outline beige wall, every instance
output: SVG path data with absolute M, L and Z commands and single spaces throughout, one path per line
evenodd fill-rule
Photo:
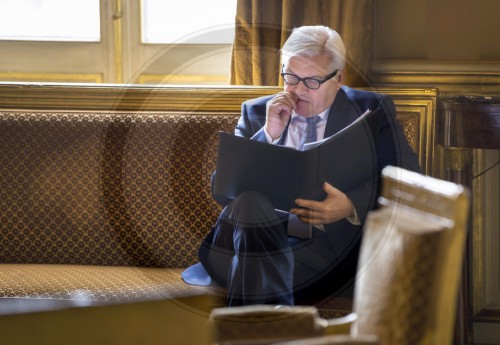
M 498 17 L 500 10 L 500 1 L 496 0 L 375 0 L 374 18 L 375 22 L 374 42 L 373 80 L 377 83 L 406 84 L 425 86 L 436 86 L 444 91 L 474 93 L 480 92 L 500 93 L 500 21 Z

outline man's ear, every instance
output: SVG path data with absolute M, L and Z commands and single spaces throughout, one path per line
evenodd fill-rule
M 344 80 L 344 69 L 343 69 L 339 71 L 337 75 L 337 81 L 339 85 L 340 86 L 341 86 Z

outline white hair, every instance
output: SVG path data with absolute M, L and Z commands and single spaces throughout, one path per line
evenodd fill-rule
M 331 62 L 330 66 L 332 70 L 341 70 L 345 67 L 346 52 L 344 44 L 339 34 L 334 30 L 325 26 L 303 26 L 298 28 L 293 29 L 291 34 L 281 49 L 281 60 L 284 65 L 287 65 L 289 59 L 295 56 L 306 57 L 313 57 L 325 54 L 330 57 Z

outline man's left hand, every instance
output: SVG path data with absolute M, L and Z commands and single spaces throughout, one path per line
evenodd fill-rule
M 349 198 L 341 191 L 325 181 L 323 188 L 327 195 L 323 201 L 318 201 L 301 199 L 297 199 L 296 204 L 300 207 L 291 209 L 290 213 L 296 214 L 303 222 L 309 223 L 314 225 L 329 224 L 353 215 L 354 211 L 353 205 Z

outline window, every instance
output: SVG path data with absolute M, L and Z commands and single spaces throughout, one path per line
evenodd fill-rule
M 0 40 L 7 40 L 38 41 L 63 41 L 96 42 L 100 40 L 100 23 L 99 0 L 0 0 Z
M 227 85 L 229 80 L 237 0 L 36 0 L 0 0 L 0 81 L 101 83 Z
M 173 43 L 204 44 L 232 44 L 234 36 L 234 26 L 237 0 L 219 0 L 215 1 L 185 0 L 178 1 L 170 0 L 142 0 L 142 41 L 145 43 L 160 43 L 164 44 Z

